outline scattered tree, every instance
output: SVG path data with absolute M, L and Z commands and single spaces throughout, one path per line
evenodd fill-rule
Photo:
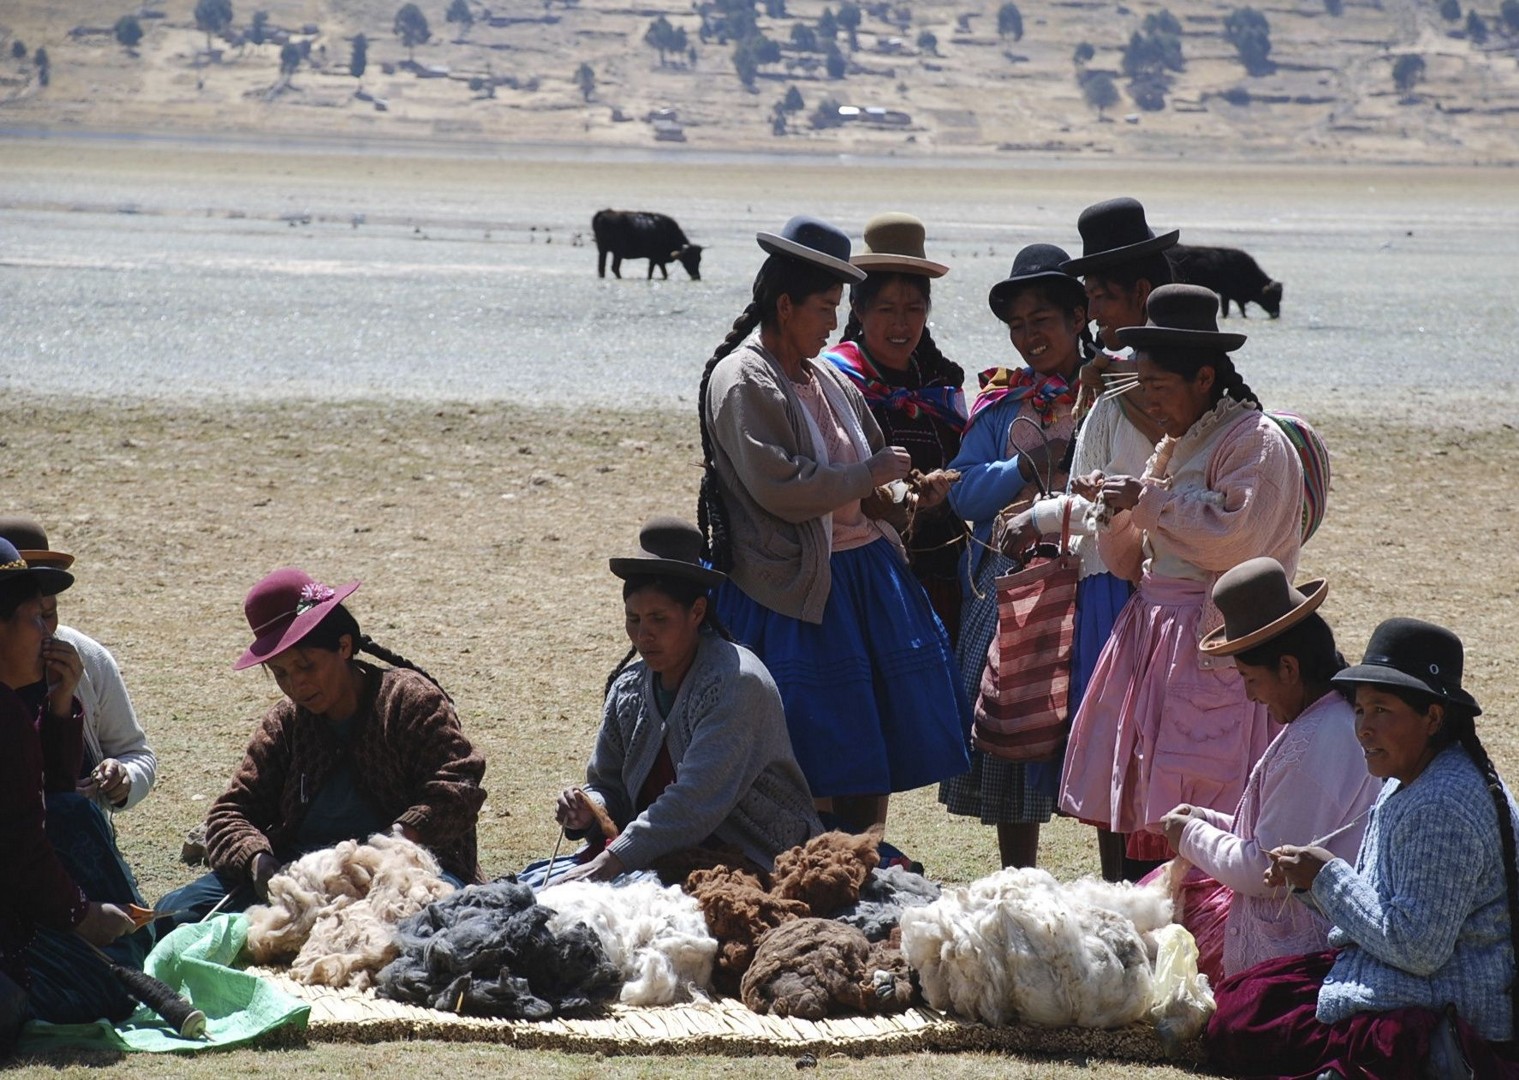
M 1225 19 L 1224 28 L 1225 37 L 1236 49 L 1248 73 L 1254 77 L 1271 73 L 1275 68 L 1269 57 L 1271 46 L 1268 23 L 1265 16 L 1255 9 L 1247 6 L 1232 11 Z
M 667 18 L 662 14 L 650 23 L 643 38 L 644 43 L 658 51 L 660 66 L 665 66 L 667 53 L 670 49 L 670 42 L 674 32 L 674 28 Z
M 789 17 L 786 7 L 786 0 L 764 0 L 764 6 L 767 17 L 774 19 L 783 19 Z
M 1343 4 L 1343 0 L 1324 0 L 1325 9 L 1328 15 L 1335 18 L 1342 16 L 1344 8 Z
M 829 41 L 835 40 L 838 33 L 838 25 L 836 17 L 831 8 L 825 7 L 819 20 L 818 27 L 818 34 Z
M 267 38 L 267 26 L 269 19 L 269 13 L 264 10 L 258 10 L 253 14 L 249 32 L 249 41 L 256 46 L 264 44 Z
M 1149 33 L 1161 33 L 1173 35 L 1179 37 L 1182 32 L 1182 28 L 1178 20 L 1168 9 L 1161 9 L 1160 11 L 1146 16 L 1143 23 L 1143 29 Z
M 997 15 L 997 26 L 999 36 L 1003 38 L 1012 37 L 1015 42 L 1021 40 L 1024 30 L 1022 15 L 1016 4 L 1009 0 L 999 7 Z
M 574 83 L 582 94 L 584 101 L 588 102 L 595 90 L 596 80 L 594 72 L 589 63 L 581 62 L 574 74 Z
M 1499 10 L 1505 32 L 1512 34 L 1519 34 L 1519 0 L 1503 0 Z
M 1479 46 L 1487 44 L 1489 36 L 1489 30 L 1485 19 L 1476 10 L 1471 10 L 1468 15 L 1466 26 L 1466 32 L 1469 40 Z
M 45 48 L 39 46 L 33 56 L 33 62 L 36 67 L 40 86 L 45 87 L 50 84 L 50 58 Z
M 839 111 L 840 107 L 837 101 L 830 97 L 822 100 L 809 119 L 810 126 L 816 129 L 825 129 L 839 126 L 841 122 Z
M 847 69 L 847 63 L 836 43 L 830 43 L 825 54 L 825 70 L 829 79 L 844 79 Z
M 916 43 L 919 50 L 930 55 L 937 55 L 938 40 L 936 35 L 930 31 L 925 29 L 919 33 Z
M 1089 42 L 1083 41 L 1076 46 L 1073 55 L 1073 62 L 1077 65 L 1083 65 L 1090 62 L 1095 56 L 1095 49 Z
M 1449 22 L 1456 22 L 1460 20 L 1462 11 L 1459 0 L 1442 0 L 1439 10 L 1442 17 Z
M 408 60 L 413 59 L 415 46 L 426 43 L 430 38 L 430 30 L 426 17 L 415 3 L 405 3 L 397 12 L 394 20 L 393 29 L 394 34 L 401 38 L 403 45 L 408 49 Z
M 840 5 L 837 15 L 838 26 L 847 33 L 851 51 L 859 51 L 857 32 L 861 24 L 862 16 L 861 9 L 849 0 L 845 0 Z
M 798 113 L 804 110 L 805 104 L 801 94 L 797 87 L 792 84 L 788 89 L 782 101 L 782 108 L 789 113 Z
M 286 85 L 299 67 L 302 59 L 302 53 L 300 47 L 292 42 L 287 42 L 280 50 L 280 71 Z
M 777 101 L 772 109 L 772 134 L 777 137 L 787 135 L 787 116 L 782 103 Z
M 28 54 L 28 50 L 24 42 L 18 39 L 13 44 L 11 50 L 12 58 L 18 60 L 25 60 Z
M 1118 103 L 1120 99 L 1118 90 L 1112 77 L 1107 72 L 1086 72 L 1081 79 L 1081 89 L 1087 105 L 1097 111 L 1100 119 L 1105 119 L 1105 111 Z
M 1405 96 L 1411 94 L 1415 86 L 1424 79 L 1426 66 L 1424 59 L 1419 54 L 1402 54 L 1395 62 L 1392 69 L 1392 75 L 1396 89 Z
M 140 22 L 135 15 L 123 15 L 117 21 L 114 27 L 114 37 L 120 45 L 129 50 L 134 49 L 140 42 L 144 35 Z
M 233 22 L 233 10 L 231 0 L 197 0 L 194 10 L 194 17 L 197 28 L 207 35 L 207 51 L 211 48 L 212 37 L 222 35 Z
M 349 64 L 350 73 L 358 82 L 361 89 L 362 79 L 367 67 L 367 37 L 361 32 L 352 39 L 352 47 Z
M 818 35 L 812 28 L 801 22 L 796 22 L 791 29 L 791 45 L 799 51 L 808 52 L 818 52 Z M 1519 0 L 1514 0 L 1518 4 Z
M 475 20 L 467 0 L 452 0 L 445 13 L 445 19 L 447 23 L 460 23 L 460 38 L 464 38 L 472 27 Z

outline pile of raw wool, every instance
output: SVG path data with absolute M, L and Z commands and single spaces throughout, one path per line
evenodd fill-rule
M 833 919 L 805 918 L 787 922 L 763 934 L 741 983 L 741 998 L 753 1012 L 818 1020 L 837 1012 L 870 1013 L 901 1011 L 911 1006 L 914 995 L 911 973 L 900 949 L 886 942 L 870 943 L 858 928 Z
M 556 912 L 537 903 L 530 888 L 504 878 L 484 886 L 469 886 L 405 919 L 396 931 L 401 953 L 379 973 L 376 990 L 382 997 L 450 1012 L 518 1019 L 581 1015 L 617 996 L 623 978 L 617 966 L 611 963 L 594 930 L 579 922 L 555 933 L 548 925 Z
M 247 950 L 256 964 L 291 963 L 290 976 L 301 983 L 365 989 L 373 983 L 374 974 L 398 955 L 394 934 L 398 922 L 454 891 L 452 886 L 442 878 L 436 860 L 426 849 L 397 834 L 375 834 L 365 843 L 351 840 L 305 855 L 270 878 L 267 903 L 248 909 Z
M 660 1005 L 692 1000 L 693 992 L 709 989 L 718 942 L 710 933 L 697 901 L 675 886 L 664 887 L 652 877 L 611 884 L 575 881 L 543 888 L 538 894 L 538 903 L 554 912 L 546 925 L 551 932 L 560 935 L 579 922 L 594 931 L 611 962 L 622 972 L 621 1003 L 632 1005 Z
M 833 917 L 860 930 L 869 941 L 876 942 L 892 938 L 897 929 L 903 912 L 909 908 L 924 906 L 938 899 L 942 892 L 939 885 L 901 866 L 874 869 L 860 889 L 858 902 L 840 911 Z
M 1175 946 L 1183 940 L 1170 925 L 1172 906 L 1165 876 L 1143 887 L 1086 879 L 1064 886 L 1040 869 L 1004 870 L 962 888 L 947 890 L 937 902 L 905 912 L 901 920 L 901 945 L 930 1005 L 997 1026 L 1017 1021 L 1046 1026 L 1119 1027 L 1147 1018 L 1168 1017 L 1176 1030 L 1197 1030 L 1213 1007 L 1205 980 L 1193 973 L 1189 984 L 1179 992 L 1172 980 L 1157 981 L 1153 966 L 1163 941 Z

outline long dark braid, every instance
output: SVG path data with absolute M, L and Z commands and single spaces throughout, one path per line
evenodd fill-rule
M 1252 403 L 1264 412 L 1264 407 L 1259 398 L 1245 381 L 1242 375 L 1235 366 L 1231 357 L 1227 353 L 1222 356 L 1222 362 L 1215 365 L 1215 393 L 1226 394 L 1234 400 L 1244 403 Z
M 1507 906 L 1510 923 L 1510 939 L 1516 970 L 1519 971 L 1519 853 L 1511 811 L 1502 780 L 1476 732 L 1473 720 L 1469 714 L 1456 723 L 1456 739 L 1482 773 L 1496 809 L 1503 856 Z M 1512 1008 L 1515 986 L 1512 982 L 1508 988 Z
M 705 557 L 714 569 L 725 572 L 732 568 L 732 550 L 727 511 L 722 499 L 715 464 L 714 445 L 708 418 L 708 393 L 711 376 L 719 362 L 733 352 L 756 328 L 774 322 L 780 297 L 788 296 L 795 302 L 828 290 L 840 284 L 839 275 L 818 265 L 799 259 L 770 254 L 755 276 L 751 300 L 705 366 L 699 386 L 698 409 L 704 468 L 697 508 L 697 524 L 703 536 Z
M 346 635 L 351 638 L 354 653 L 365 652 L 392 666 L 417 672 L 439 689 L 449 701 L 454 701 L 435 677 L 418 665 L 397 653 L 374 642 L 372 638 L 362 633 L 356 619 L 341 602 L 333 608 L 301 641 L 301 646 L 322 648 L 327 651 L 337 651 L 341 638 Z
M 701 377 L 697 402 L 703 458 L 703 471 L 697 507 L 697 524 L 703 536 L 705 556 L 715 569 L 725 572 L 733 566 L 727 509 L 722 500 L 715 465 L 714 449 L 708 421 L 707 393 L 712 373 L 719 362 L 733 351 L 761 324 L 761 309 L 758 300 L 752 300 L 734 322 L 730 331 L 707 362 Z M 758 292 L 761 280 L 757 276 L 754 289 Z M 619 669 L 631 659 L 632 650 Z
M 705 587 L 688 579 L 664 575 L 633 575 L 626 579 L 623 589 L 624 601 L 642 589 L 653 587 L 673 601 L 689 610 L 698 598 L 707 598 L 707 604 L 702 626 L 710 629 L 725 641 L 731 642 L 735 640 L 717 614 L 715 600 Z M 636 647 L 631 647 L 608 676 L 604 684 L 603 699 L 608 696 L 613 685 L 637 654 Z

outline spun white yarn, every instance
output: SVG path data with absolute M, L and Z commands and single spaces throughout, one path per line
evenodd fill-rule
M 1045 871 L 1010 868 L 960 888 L 948 889 L 932 904 L 902 912 L 902 947 L 910 965 L 919 973 L 925 999 L 931 1006 L 995 1025 L 1018 1021 L 1046 1026 L 1119 1027 L 1146 1017 L 1152 1007 L 1152 949 L 1141 936 L 1170 923 L 1171 903 L 1163 882 L 1145 887 L 1117 886 L 1088 878 L 1064 887 Z
M 611 962 L 621 970 L 625 979 L 619 1000 L 628 1005 L 658 1005 L 691 1000 L 694 991 L 709 989 L 718 942 L 710 933 L 697 901 L 676 886 L 664 887 L 652 880 L 621 885 L 576 881 L 548 887 L 538 893 L 538 902 L 556 912 L 546 925 L 556 934 L 576 923 L 586 923 L 598 936 Z
M 394 927 L 402 919 L 452 892 L 454 887 L 442 879 L 436 858 L 426 849 L 397 834 L 376 833 L 364 844 L 352 839 L 308 854 L 287 865 L 269 881 L 268 902 L 248 909 L 248 952 L 257 964 L 292 960 L 290 976 L 301 983 L 365 989 L 372 984 L 374 974 L 395 956 Z

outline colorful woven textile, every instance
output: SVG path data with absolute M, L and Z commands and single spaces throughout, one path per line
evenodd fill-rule
M 993 404 L 1010 397 L 1016 401 L 1028 399 L 1043 426 L 1048 426 L 1056 420 L 1056 406 L 1060 404 L 1073 405 L 1077 392 L 1060 376 L 1041 376 L 1031 368 L 1026 367 L 1015 371 L 1000 367 L 985 370 L 978 375 L 980 391 L 970 411 L 970 422 Z
M 843 341 L 824 352 L 822 356 L 850 378 L 873 409 L 879 405 L 902 411 L 910 419 L 926 412 L 957 431 L 963 431 L 967 421 L 963 388 L 956 386 L 931 385 L 916 389 L 892 386 L 885 382 L 877 369 L 855 341 Z
M 1265 414 L 1278 424 L 1297 452 L 1302 462 L 1304 482 L 1302 539 L 1305 543 L 1317 530 L 1325 517 L 1331 478 L 1331 463 L 1327 447 L 1306 419 L 1294 412 L 1278 411 Z

